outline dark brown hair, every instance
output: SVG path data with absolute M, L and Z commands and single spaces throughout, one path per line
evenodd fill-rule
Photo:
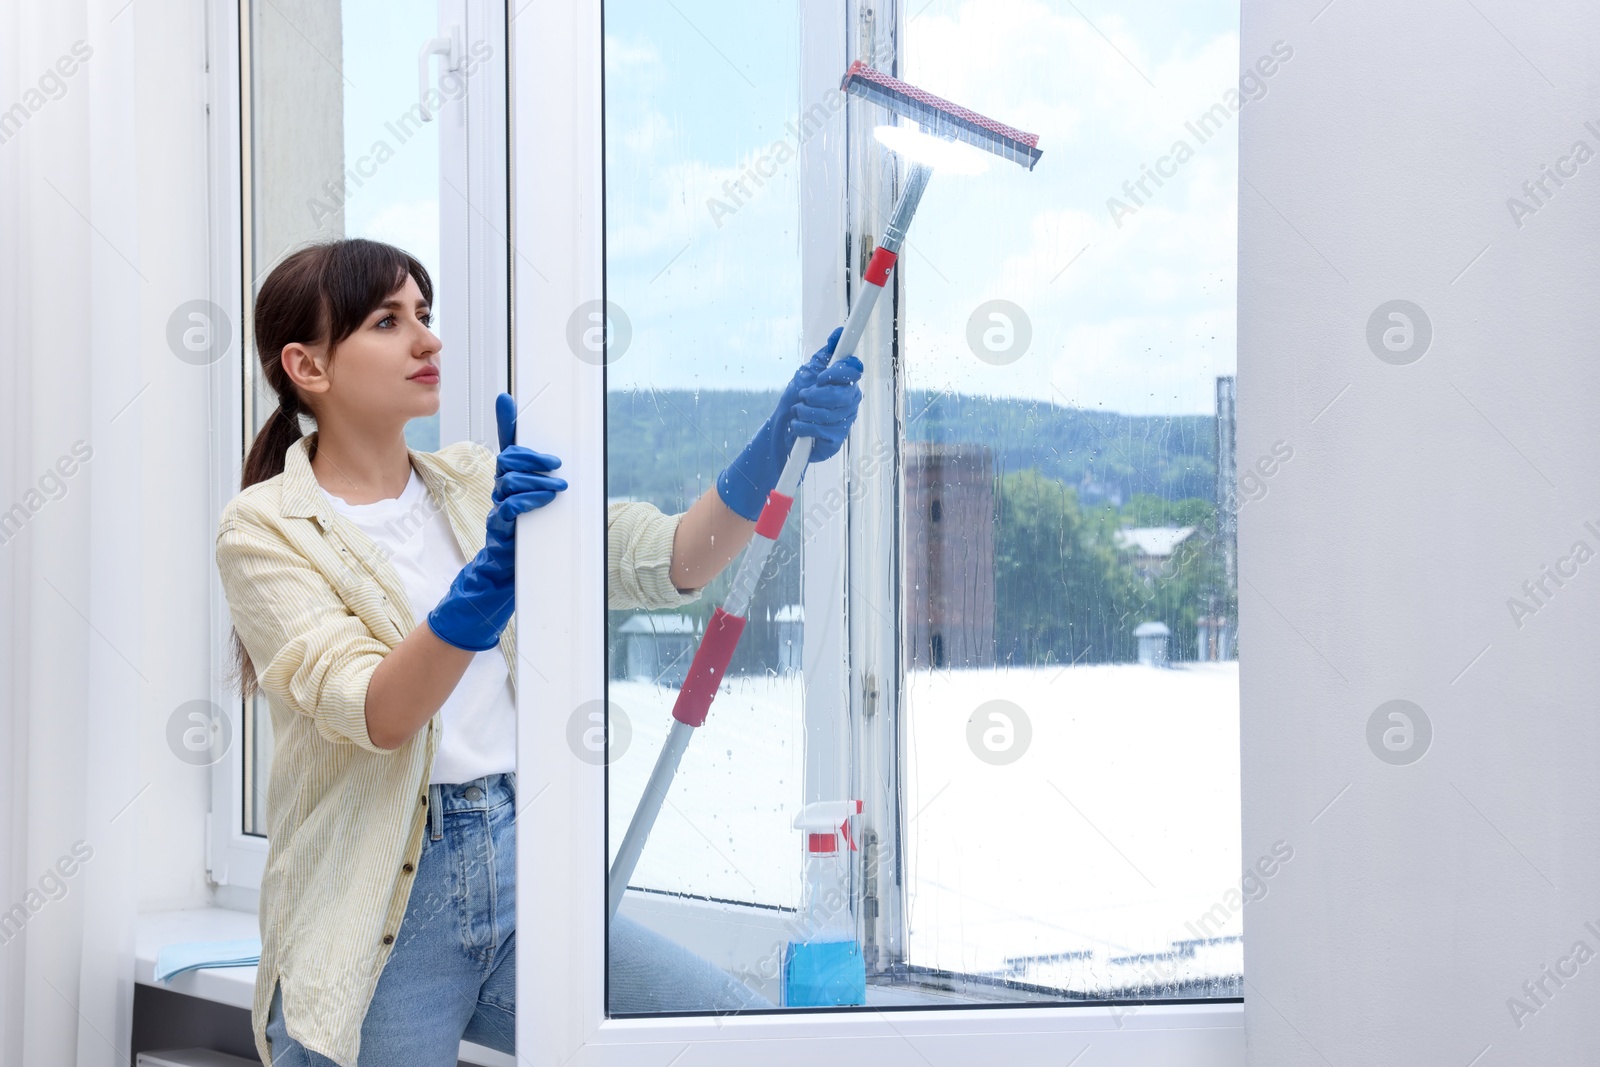
M 282 366 L 282 351 L 290 343 L 327 344 L 330 361 L 337 346 L 354 333 L 371 313 L 410 276 L 416 281 L 424 301 L 431 307 L 434 295 L 429 274 L 416 258 L 394 246 L 357 237 L 316 244 L 295 251 L 273 268 L 261 285 L 254 304 L 254 335 L 262 376 L 279 401 L 254 440 L 243 467 L 240 490 L 283 473 L 287 451 L 304 435 L 298 418 L 303 414 L 314 419 L 314 414 Z M 257 674 L 236 629 L 231 634 L 235 655 L 233 678 L 241 695 L 250 699 L 259 689 Z

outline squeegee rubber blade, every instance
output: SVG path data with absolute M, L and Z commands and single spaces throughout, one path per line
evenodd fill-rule
M 1037 145 L 1038 137 L 981 115 L 885 74 L 858 61 L 847 74 L 842 86 L 847 92 L 877 104 L 894 113 L 913 119 L 929 134 L 966 143 L 1017 163 L 1031 170 L 1042 154 Z

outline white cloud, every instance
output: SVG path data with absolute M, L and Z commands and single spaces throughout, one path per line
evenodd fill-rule
M 604 53 L 608 76 L 612 76 L 617 72 L 654 68 L 660 65 L 661 59 L 659 51 L 655 44 L 647 39 L 630 40 L 608 33 L 604 41 Z
M 1238 82 L 1236 12 L 1206 5 L 1209 33 L 1092 11 L 1095 28 L 1073 9 L 1026 0 L 936 3 L 911 22 L 906 36 L 907 81 L 1038 135 L 1045 156 L 1031 173 L 997 160 L 984 177 L 936 176 L 920 209 L 901 261 L 908 289 L 907 367 L 910 383 L 1057 400 L 1145 413 L 1210 411 L 1215 374 L 1233 372 L 1237 117 L 1202 145 L 1184 127 Z M 699 115 L 682 96 L 684 72 L 666 70 L 653 44 L 608 39 L 609 60 L 627 72 L 607 91 L 649 83 L 650 91 L 619 102 L 609 113 L 608 242 L 611 289 L 635 320 L 634 350 L 613 369 L 612 380 L 671 386 L 775 387 L 800 355 L 797 163 L 791 162 L 718 229 L 704 205 L 763 148 L 753 135 L 741 152 L 707 153 L 708 123 L 772 129 L 791 116 Z M 978 303 L 995 297 L 1024 307 L 1034 327 L 1033 348 L 1016 365 L 999 369 L 977 361 L 965 345 L 966 320 Z M 1197 151 L 1159 190 L 1147 183 L 1142 204 L 1117 227 L 1105 203 L 1182 137 Z
M 438 221 L 440 205 L 436 199 L 419 198 L 413 200 L 383 203 L 370 217 L 348 227 L 348 236 L 362 237 L 395 245 L 416 257 L 431 273 L 435 282 L 439 284 L 440 245 Z

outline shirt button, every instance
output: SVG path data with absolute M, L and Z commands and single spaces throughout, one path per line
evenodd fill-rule
M 395 938 L 393 934 L 385 934 L 382 940 L 383 944 L 388 945 L 392 944 Z
M 414 871 L 413 863 L 407 862 L 403 864 L 402 870 L 406 873 L 410 873 Z

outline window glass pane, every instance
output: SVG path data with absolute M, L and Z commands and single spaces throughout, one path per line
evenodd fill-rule
M 977 177 L 936 173 L 922 201 L 903 262 L 907 300 L 901 628 L 904 727 L 906 963 L 910 975 L 957 972 L 975 997 L 1003 995 L 985 983 L 1104 998 L 1238 996 L 1242 969 L 1238 769 L 1238 664 L 1231 647 L 1235 601 L 1224 500 L 1231 470 L 1218 480 L 1218 393 L 1229 399 L 1223 430 L 1231 450 L 1237 167 L 1237 5 L 1230 2 L 1055 5 L 1028 10 L 932 0 L 907 21 L 905 80 L 1041 136 L 1042 159 L 1031 173 L 998 159 Z
M 347 0 L 333 5 L 296 0 L 248 4 L 250 37 L 248 114 L 248 237 L 251 299 L 272 267 L 297 247 L 340 237 L 365 237 L 394 244 L 416 256 L 428 270 L 434 285 L 435 333 L 443 331 L 442 294 L 451 281 L 440 274 L 439 187 L 439 121 L 420 122 L 415 110 L 418 98 L 417 55 L 424 42 L 438 36 L 438 0 Z M 271 755 L 271 732 L 265 700 L 246 702 L 245 833 L 266 833 L 265 790 Z M 250 441 L 272 413 L 277 400 L 260 375 L 254 349 L 245 350 Z M 411 447 L 429 451 L 439 448 L 439 415 L 411 420 L 405 434 Z M 462 387 L 445 375 L 443 389 Z
M 413 112 L 418 96 L 416 56 L 423 43 L 438 35 L 438 0 L 344 0 L 338 5 L 277 2 L 251 4 L 251 68 L 250 117 L 252 293 L 277 261 L 304 244 L 341 237 L 364 237 L 397 245 L 420 259 L 435 284 L 435 333 L 444 328 L 437 315 L 445 280 L 439 271 L 439 122 L 420 123 Z M 438 415 L 412 421 L 405 432 L 412 448 L 438 449 Z M 257 381 L 251 434 L 264 423 L 275 405 L 270 390 Z
M 243 783 L 242 790 L 244 833 L 266 837 L 268 830 L 267 788 L 274 746 L 270 709 L 265 698 L 259 692 L 247 702 Z
M 668 4 L 637 0 L 607 0 L 605 53 L 606 281 L 613 331 L 607 374 L 607 475 L 609 499 L 676 515 L 707 491 L 776 405 L 780 390 L 823 338 L 800 337 L 798 162 L 792 149 L 798 77 L 795 2 L 739 4 L 714 0 Z M 791 529 L 751 606 L 749 621 L 708 721 L 689 747 L 621 907 L 622 920 L 655 924 L 661 900 L 691 901 L 703 916 L 727 901 L 758 905 L 769 918 L 797 905 L 801 875 L 793 821 L 802 786 L 802 681 L 799 671 L 800 538 Z M 632 725 L 629 744 L 609 767 L 609 841 L 615 855 L 667 734 L 675 699 L 707 620 L 728 593 L 731 567 L 689 605 L 610 612 L 608 640 L 612 716 Z M 612 1010 L 645 1010 L 627 959 L 612 957 Z M 716 947 L 690 937 L 697 951 L 714 953 Z
M 609 1011 L 748 1009 L 740 989 L 761 995 L 758 1007 L 897 1006 L 1238 996 L 1242 894 L 1260 895 L 1260 880 L 1239 885 L 1238 698 L 1231 535 L 1237 76 L 1237 7 L 1224 3 L 1012 7 L 933 0 L 905 13 L 901 75 L 918 87 L 1040 135 L 1045 157 L 1031 173 L 997 158 L 979 176 L 935 173 L 900 258 L 905 302 L 883 301 L 879 350 L 867 362 L 879 375 L 900 374 L 893 412 L 861 420 L 852 438 L 841 600 L 818 619 L 799 611 L 808 554 L 818 576 L 825 556 L 791 516 L 708 719 L 686 748 L 610 933 Z M 800 189 L 793 161 L 798 103 L 797 11 L 784 7 L 606 0 L 606 278 L 610 317 L 592 320 L 607 357 L 607 475 L 610 500 L 677 513 L 692 505 L 760 425 L 792 371 L 823 339 L 799 336 L 799 231 L 831 197 L 853 204 L 851 252 L 885 222 L 865 179 L 894 160 L 872 140 L 850 141 L 849 189 Z M 729 589 L 730 568 L 692 604 L 611 612 L 608 639 L 613 746 L 608 772 L 608 845 L 616 858 L 672 726 L 688 663 Z M 848 744 L 838 754 L 878 819 L 834 874 L 806 857 L 796 825 L 817 761 L 815 724 L 832 714 Z M 848 632 L 847 708 L 818 708 L 828 687 L 798 670 L 804 634 Z M 893 478 L 860 471 L 885 452 L 899 457 Z M 811 911 L 822 884 L 839 889 L 842 907 Z M 646 988 L 688 991 L 671 1003 L 640 994 Z M 855 967 L 856 991 L 828 984 Z M 843 114 L 821 137 L 843 137 Z

